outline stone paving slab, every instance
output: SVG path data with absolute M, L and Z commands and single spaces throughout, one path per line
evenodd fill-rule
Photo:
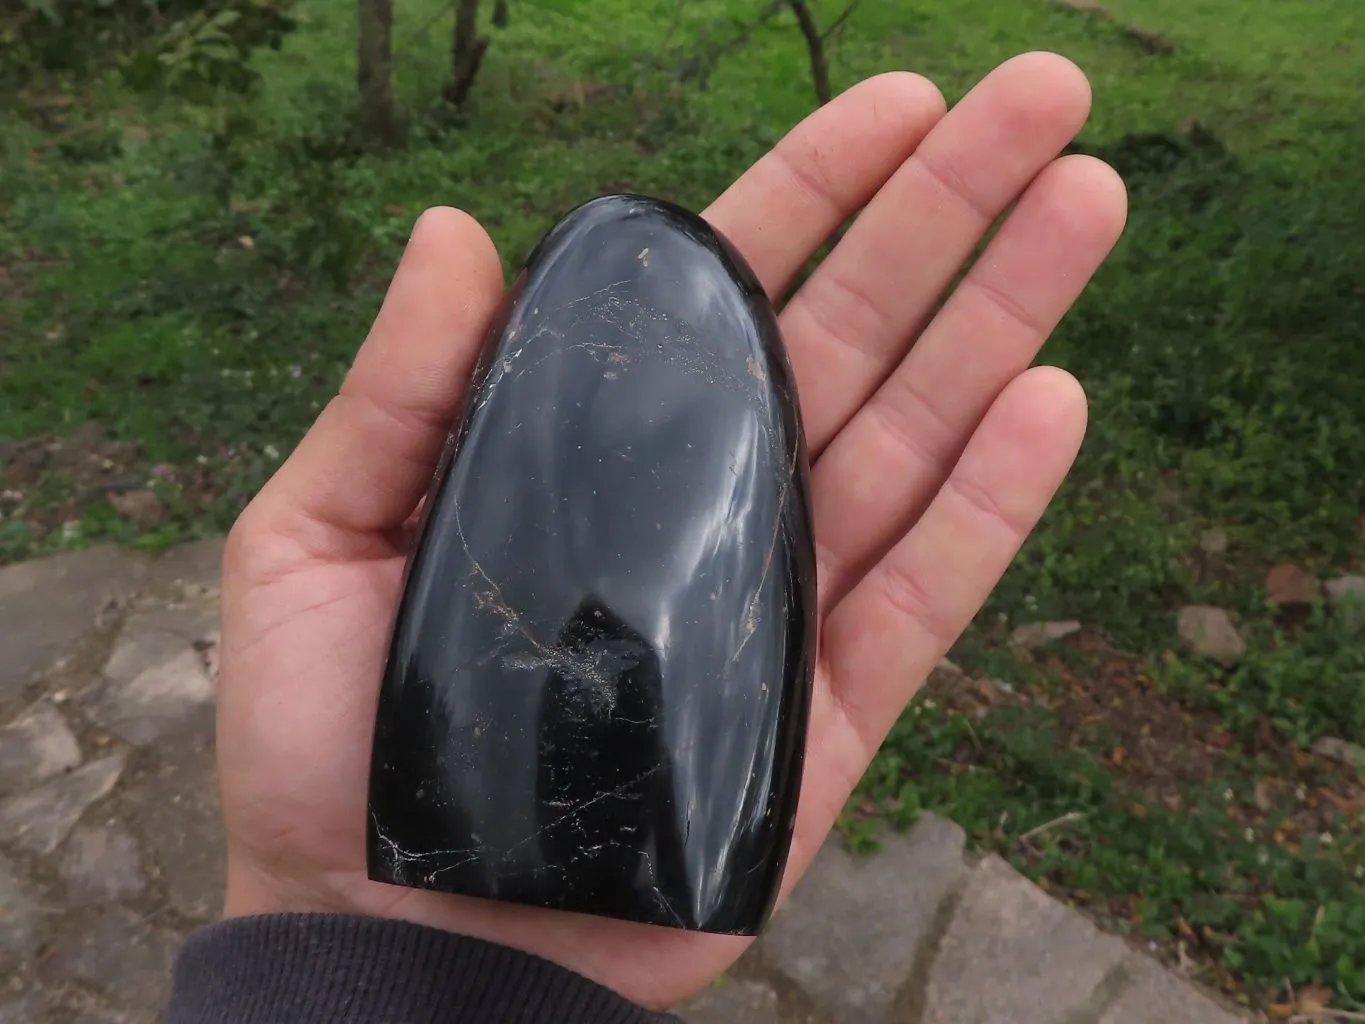
M 923 1016 L 924 1024 L 1060 1024 L 1087 1019 L 1087 1010 L 1097 1011 L 1103 996 L 1096 993 L 1125 955 L 1127 947 L 1118 939 L 1103 935 L 1084 917 L 1050 897 L 994 855 L 981 861 L 965 884 L 962 899 L 940 944 L 928 979 Z
M 1097 1024 L 1171 1024 L 1183 1021 L 1197 1022 L 1201 1024 L 1238 1024 L 1240 1018 L 1222 1009 L 1206 996 L 1147 958 L 1130 954 L 1124 963 L 1124 976 L 1126 983 L 1121 993 L 1101 1015 Z
M 755 1024 L 775 1024 L 779 1021 L 778 998 L 776 992 L 764 982 L 727 978 L 707 989 L 688 1003 L 683 1011 L 688 1024 L 733 1024 L 739 1020 Z
M 0 661 L 0 702 L 20 697 L 25 688 L 64 657 L 71 655 L 102 613 L 122 601 L 147 577 L 147 558 L 106 546 L 0 568 L 0 650 L 6 653 Z
M 38 946 L 46 930 L 45 916 L 41 906 L 42 898 L 35 885 L 23 878 L 8 860 L 0 857 L 0 950 L 21 957 L 32 953 Z
M 887 1020 L 927 943 L 934 939 L 940 909 L 956 889 L 963 869 L 964 833 L 956 824 L 926 815 L 907 836 L 887 835 L 877 857 L 856 857 L 837 842 L 827 843 L 817 856 L 812 869 L 774 919 L 763 942 L 764 961 L 811 997 L 820 1010 L 850 1024 Z
M 180 736 L 158 748 L 160 763 L 125 790 L 121 804 L 130 827 L 144 839 L 155 867 L 153 872 L 168 906 L 190 923 L 210 922 L 221 908 L 225 874 L 225 856 L 216 782 L 213 738 L 206 725 L 202 731 Z
M 67 841 L 58 870 L 65 892 L 67 906 L 74 907 L 107 904 L 136 899 L 146 891 L 148 884 L 142 855 L 135 837 L 116 818 L 103 825 L 82 825 L 75 830 Z
M 80 764 L 81 756 L 79 745 L 60 713 L 52 704 L 45 701 L 32 705 L 7 725 L 0 728 L 0 796 L 28 789 Z
M 150 558 L 103 548 L 0 570 L 0 891 L 0 1024 L 150 1024 L 161 1019 L 172 958 L 186 935 L 220 909 L 224 866 L 214 761 L 212 715 L 216 692 L 217 596 L 221 542 L 205 542 Z M 926 814 L 907 835 L 887 835 L 877 855 L 855 856 L 831 839 L 763 937 L 723 980 L 679 1008 L 687 1024 L 1232 1024 L 1238 1020 L 1193 987 L 1094 927 L 995 858 L 979 860 L 964 852 L 964 833 L 953 823 Z
M 13 849 L 29 854 L 48 855 L 57 849 L 89 806 L 112 791 L 124 769 L 127 757 L 126 752 L 118 751 L 49 780 L 27 792 L 13 796 L 0 803 L 0 833 Z

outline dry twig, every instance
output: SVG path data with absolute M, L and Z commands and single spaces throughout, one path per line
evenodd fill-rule
M 1054 828 L 1073 823 L 1084 819 L 1085 813 L 1077 811 L 1072 811 L 1027 831 L 1018 837 L 1018 842 L 1025 842 Z

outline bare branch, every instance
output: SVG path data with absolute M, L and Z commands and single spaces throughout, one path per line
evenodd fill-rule
M 458 0 L 452 44 L 452 77 L 444 92 L 446 100 L 456 107 L 462 106 L 476 78 L 489 42 L 488 37 L 478 35 L 478 0 Z
M 788 0 L 789 5 L 795 15 L 807 45 L 814 87 L 819 105 L 828 102 L 832 97 L 828 74 L 828 68 L 824 52 L 824 41 L 818 25 L 805 0 Z
M 358 7 L 357 83 L 360 103 L 360 125 L 366 141 L 373 143 L 391 143 L 397 141 L 401 133 L 391 85 L 392 58 L 391 47 L 392 0 L 360 0 Z
M 728 41 L 713 50 L 696 55 L 681 64 L 675 72 L 675 76 L 682 80 L 697 79 L 703 84 L 723 56 L 747 44 L 756 30 L 775 16 L 786 6 L 787 0 L 772 0 L 753 21 L 742 27 L 738 34 Z
M 452 12 L 459 0 L 451 0 L 430 16 L 426 22 L 414 32 L 395 50 L 394 56 L 395 62 L 398 57 L 403 55 L 410 47 L 427 34 L 434 25 Z
M 861 0 L 851 0 L 830 25 L 826 28 L 822 34 L 822 39 L 827 42 L 844 24 L 858 6 Z

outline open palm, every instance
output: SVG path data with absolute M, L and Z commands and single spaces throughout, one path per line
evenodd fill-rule
M 771 295 L 780 296 L 819 246 L 857 211 L 857 220 L 781 311 L 781 325 L 795 371 L 811 455 L 821 630 L 804 784 L 785 888 L 805 870 L 887 731 L 925 676 L 975 614 L 1037 520 L 1075 457 L 1085 426 L 1085 397 L 1069 374 L 1029 364 L 1116 239 L 1126 214 L 1123 186 L 1109 167 L 1085 157 L 1057 157 L 1088 114 L 1089 91 L 1082 73 L 1061 57 L 1030 53 L 999 67 L 948 114 L 934 86 L 913 74 L 886 74 L 863 82 L 805 120 L 717 200 L 704 215 L 745 255 Z M 338 395 L 233 529 L 225 559 L 219 757 L 229 844 L 227 914 L 330 911 L 396 917 L 494 941 L 542 955 L 648 1005 L 668 1006 L 702 987 L 742 952 L 746 941 L 384 886 L 366 878 L 364 832 L 369 756 L 380 675 L 412 523 L 503 286 L 499 260 L 483 229 L 459 211 L 438 208 L 420 219 L 375 325 Z M 942 298 L 993 223 L 1013 203 L 1012 213 L 947 299 Z

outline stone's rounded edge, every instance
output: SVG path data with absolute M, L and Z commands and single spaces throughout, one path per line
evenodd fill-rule
M 637 193 L 624 192 L 601 194 L 588 199 L 569 209 L 543 234 L 523 260 L 517 280 L 517 284 L 523 284 L 556 248 L 564 237 L 573 233 L 581 222 L 593 219 L 601 211 L 612 211 L 616 207 L 626 207 L 633 203 L 651 207 L 671 215 L 690 218 L 695 216 L 684 208 L 669 201 Z M 512 305 L 515 297 L 512 293 L 521 289 L 510 289 L 504 301 L 504 307 Z M 622 209 L 616 217 L 625 217 L 630 211 Z M 503 332 L 490 332 L 490 339 Z
M 686 225 L 691 233 L 719 258 L 728 275 L 740 286 L 747 299 L 765 306 L 775 322 L 776 312 L 774 304 L 748 260 L 724 233 L 699 214 L 671 200 L 640 193 L 623 192 L 598 195 L 572 208 L 544 235 L 524 261 L 523 271 L 528 271 L 539 263 L 546 251 L 553 249 L 561 234 L 568 232 L 582 220 L 591 218 L 602 210 L 612 211 L 618 219 L 635 215 L 638 207 L 645 207 Z

